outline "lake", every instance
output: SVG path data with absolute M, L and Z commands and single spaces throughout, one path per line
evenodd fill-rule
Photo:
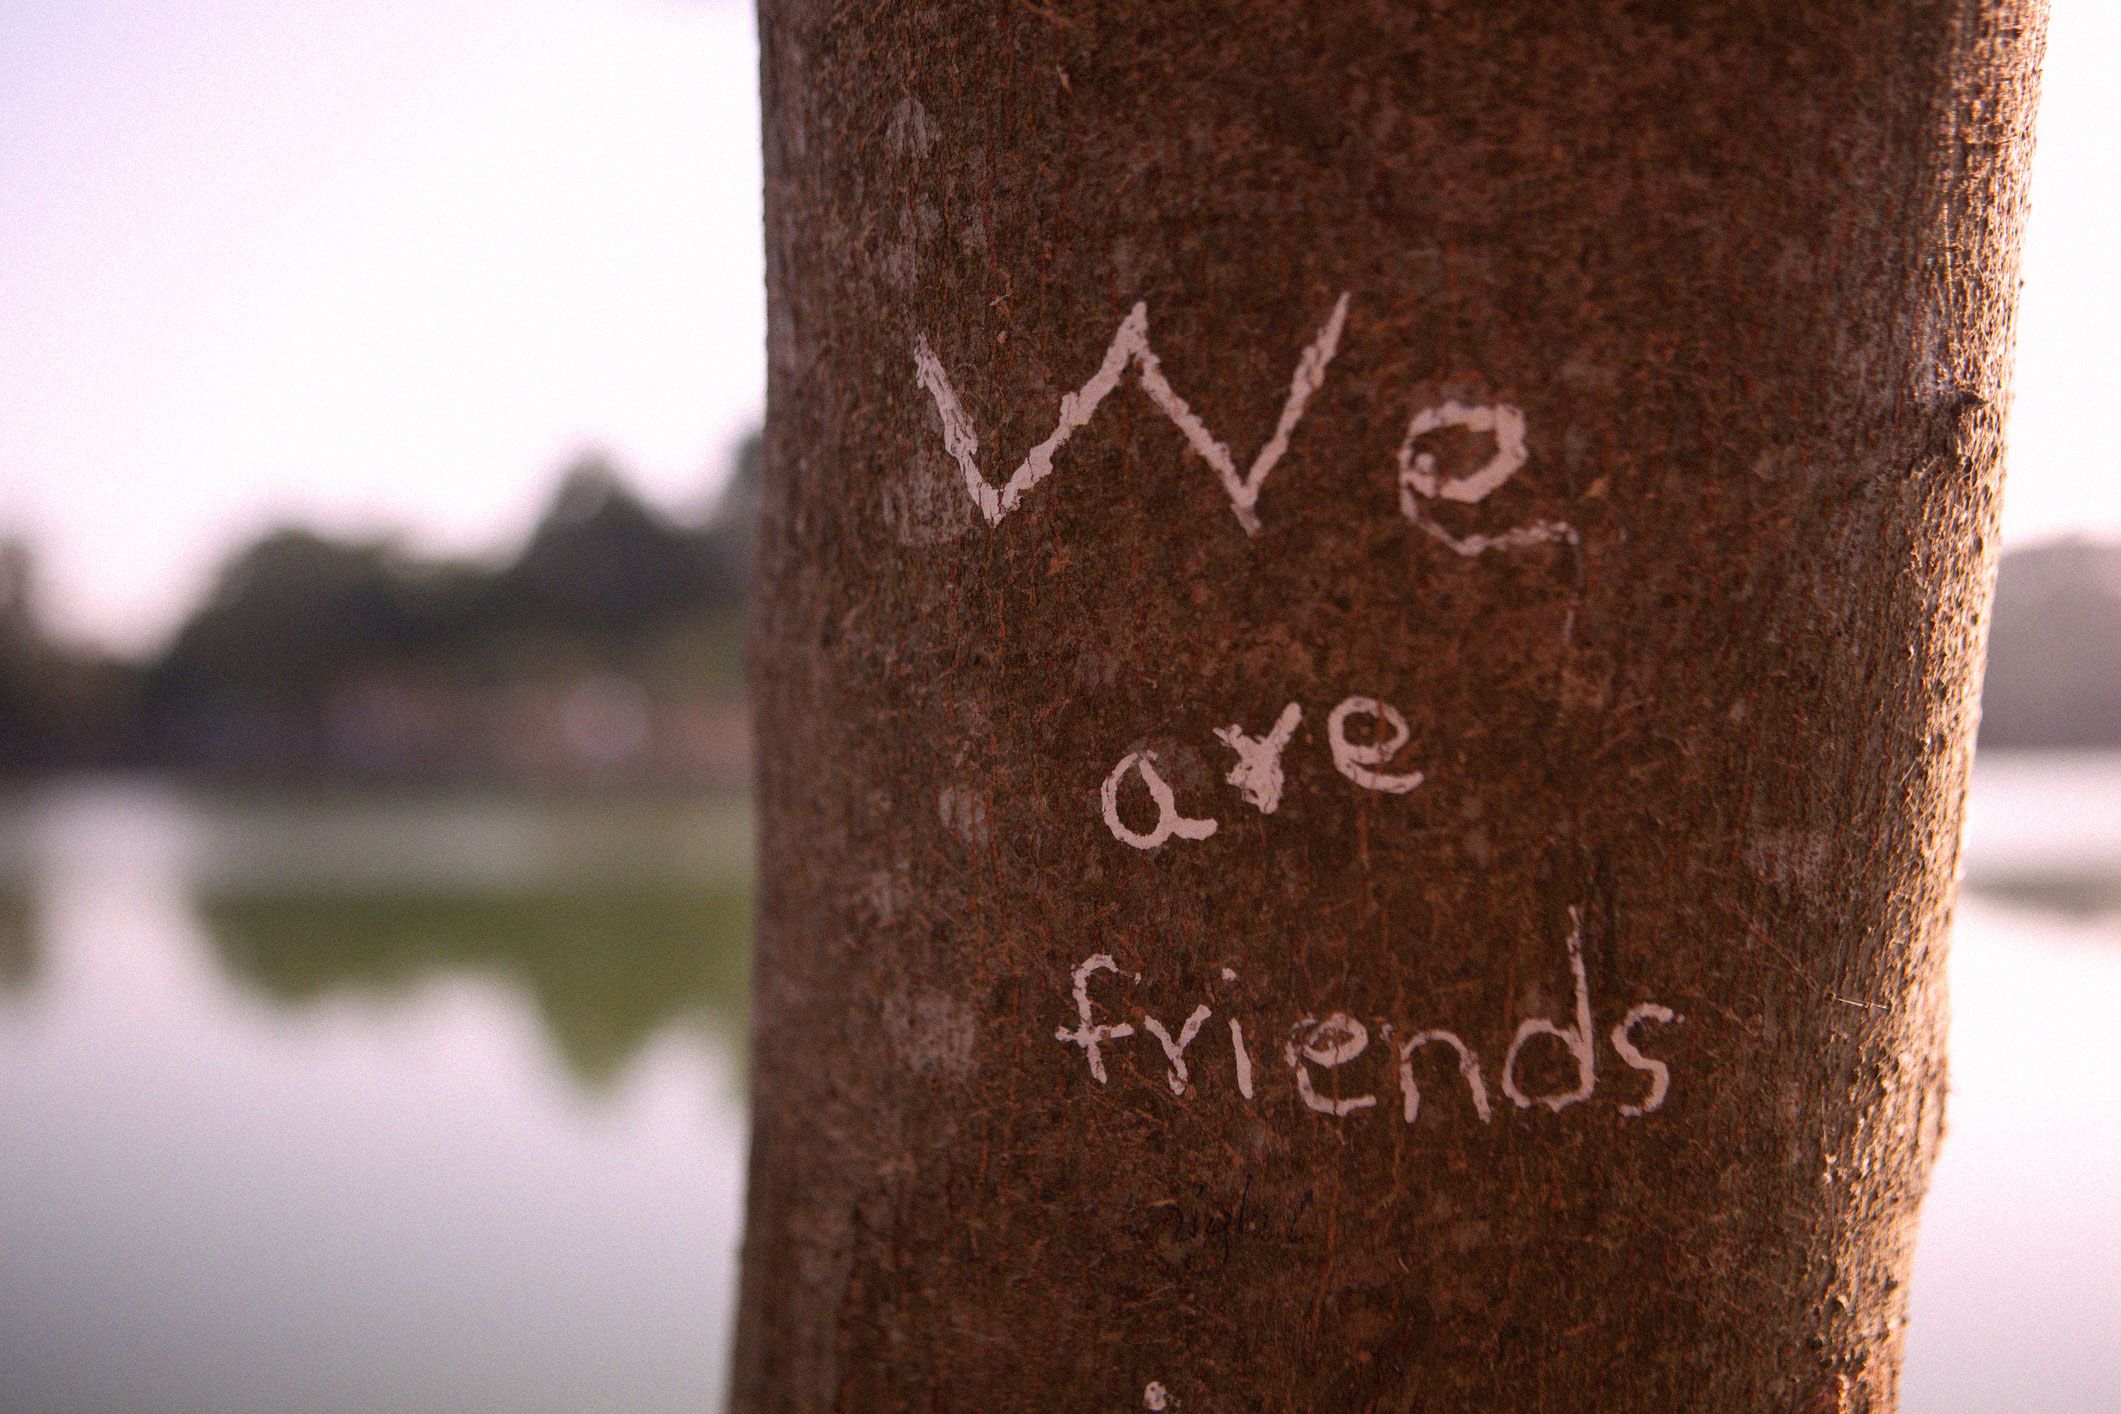
M 725 1378 L 744 1173 L 743 1030 L 750 920 L 748 814 L 740 801 L 238 796 L 96 780 L 0 799 L 0 1316 L 0 1411 L 654 1411 L 716 1408 Z M 1985 758 L 1969 827 L 1969 880 L 1953 954 L 1954 1082 L 1949 1135 L 1927 1210 L 1915 1277 L 1905 1406 L 1909 1411 L 2121 1409 L 2121 757 Z

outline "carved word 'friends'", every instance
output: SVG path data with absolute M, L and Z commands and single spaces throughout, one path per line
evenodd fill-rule
M 1256 507 L 1266 480 L 1281 461 L 1337 353 L 1352 297 L 1344 291 L 1296 363 L 1275 430 L 1242 473 L 1230 448 L 1216 437 L 1169 381 L 1149 340 L 1148 303 L 1138 301 L 1118 326 L 1097 369 L 1081 387 L 1062 396 L 1056 424 L 999 487 L 978 466 L 978 435 L 944 366 L 923 335 L 913 345 L 916 381 L 930 396 L 940 421 L 944 448 L 960 472 L 968 495 L 991 526 L 1017 508 L 1026 494 L 1053 472 L 1055 456 L 1132 371 L 1152 403 L 1178 428 L 1189 448 L 1213 469 L 1244 532 L 1251 537 L 1262 527 Z M 1529 461 L 1524 414 L 1509 404 L 1466 404 L 1453 399 L 1414 411 L 1397 457 L 1401 513 L 1433 538 L 1465 557 L 1554 541 L 1577 542 L 1577 531 L 1560 521 L 1541 521 L 1491 534 L 1454 535 L 1437 520 L 1431 508 L 1437 499 L 1464 505 L 1476 504 L 1508 481 Z M 1442 476 L 1435 453 L 1421 448 L 1424 438 L 1452 429 L 1493 438 L 1496 451 L 1478 469 L 1459 477 Z
M 1214 818 L 1186 816 L 1179 806 L 1174 790 L 1158 768 L 1154 752 L 1143 750 L 1126 754 L 1106 777 L 1099 791 L 1103 820 L 1115 838 L 1140 850 L 1154 849 L 1172 839 L 1202 840 L 1214 835 L 1219 823 Z M 1370 697 L 1350 696 L 1331 709 L 1326 722 L 1327 743 L 1336 771 L 1365 790 L 1394 795 L 1410 793 L 1424 782 L 1422 771 L 1384 771 L 1408 744 L 1412 734 L 1404 716 L 1392 705 Z M 1225 778 L 1245 801 L 1265 815 L 1278 810 L 1284 787 L 1283 755 L 1303 720 L 1301 705 L 1291 701 L 1264 734 L 1253 736 L 1237 723 L 1216 729 L 1214 734 L 1237 758 Z M 1139 778 L 1156 813 L 1147 830 L 1135 829 L 1127 820 L 1121 792 L 1130 775 Z M 1351 718 L 1374 724 L 1367 740 L 1356 740 L 1349 732 Z
M 1414 1124 L 1423 1101 L 1415 1063 L 1432 1049 L 1455 1067 L 1473 1113 L 1482 1124 L 1493 1123 L 1496 1104 L 1480 1054 L 1460 1033 L 1438 1027 L 1402 1032 L 1386 1021 L 1371 1026 L 1343 1012 L 1299 1017 L 1288 1027 L 1279 1056 L 1303 1110 L 1344 1119 L 1379 1106 L 1379 1089 L 1396 1083 L 1404 1122 Z M 1573 1013 L 1564 1021 L 1538 1015 L 1523 1019 L 1503 1052 L 1497 1078 L 1503 1098 L 1520 1111 L 1543 1107 L 1555 1113 L 1592 1099 L 1598 1084 L 1599 1039 L 1583 956 L 1580 910 L 1573 909 L 1567 951 L 1573 989 Z M 1093 979 L 1105 972 L 1139 983 L 1141 975 L 1125 973 L 1109 954 L 1095 954 L 1072 971 L 1076 1025 L 1057 1028 L 1055 1039 L 1082 1050 L 1092 1081 L 1107 1084 L 1106 1051 L 1142 1033 L 1154 1040 L 1165 1058 L 1165 1080 L 1174 1097 L 1196 1089 L 1195 1068 L 1203 1056 L 1193 1048 L 1215 1013 L 1203 1002 L 1173 1032 L 1162 1020 L 1138 1008 L 1140 1031 L 1130 1021 L 1100 1022 L 1090 990 Z M 1670 1066 L 1641 1049 L 1641 1029 L 1647 1024 L 1674 1025 L 1685 1019 L 1655 1001 L 1631 1006 L 1604 1034 L 1618 1060 L 1639 1078 L 1632 1097 L 1618 1105 L 1623 1117 L 1641 1117 L 1661 1109 L 1671 1092 Z M 1523 1070 L 1526 1048 L 1543 1038 L 1561 1047 L 1574 1071 L 1572 1084 L 1540 1090 L 1527 1088 Z M 1240 1018 L 1226 1018 L 1231 1079 L 1239 1096 L 1250 1104 L 1257 1094 L 1255 1065 Z M 1357 1064 L 1366 1054 L 1381 1057 L 1387 1077 L 1381 1088 L 1373 1075 L 1352 1092 L 1338 1082 L 1361 1073 Z M 1234 983 L 1238 974 L 1225 967 L 1222 980 Z

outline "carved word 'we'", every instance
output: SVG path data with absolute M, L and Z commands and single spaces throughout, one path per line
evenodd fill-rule
M 1030 450 L 1006 481 L 996 487 L 979 468 L 979 437 L 951 379 L 925 336 L 917 336 L 913 347 L 916 381 L 929 393 L 940 420 L 944 447 L 960 471 L 968 494 L 991 526 L 1016 509 L 1027 493 L 1054 472 L 1057 452 L 1086 425 L 1131 369 L 1153 403 L 1178 428 L 1193 451 L 1213 468 L 1245 533 L 1256 536 L 1261 525 L 1256 508 L 1265 482 L 1284 457 L 1339 348 L 1352 297 L 1344 291 L 1296 364 L 1274 432 L 1242 473 L 1230 448 L 1218 439 L 1171 384 L 1149 339 L 1148 305 L 1138 301 L 1119 325 L 1098 368 L 1081 387 L 1062 396 L 1054 430 Z M 1430 509 L 1439 500 L 1468 505 L 1479 502 L 1510 480 L 1528 461 L 1524 415 L 1509 404 L 1466 404 L 1453 399 L 1414 412 L 1397 455 L 1400 507 L 1407 519 L 1462 556 L 1579 538 L 1571 525 L 1543 520 L 1491 534 L 1453 534 Z M 1420 447 L 1425 438 L 1452 429 L 1493 438 L 1494 452 L 1480 467 L 1463 476 L 1444 477 L 1435 454 Z

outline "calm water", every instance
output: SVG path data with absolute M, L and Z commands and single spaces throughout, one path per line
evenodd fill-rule
M 748 919 L 748 837 L 740 808 L 560 808 L 499 801 L 422 808 L 211 803 L 149 788 L 93 786 L 18 802 L 0 831 L 0 1385 L 0 1411 L 705 1410 L 721 1397 L 745 1143 L 739 1060 Z
M 749 828 L 735 802 L 606 805 L 501 799 L 406 803 L 210 799 L 146 785 L 72 785 L 0 805 L 0 1411 L 561 1411 L 713 1408 L 725 1376 L 744 1151 L 741 1054 Z M 2121 759 L 1985 761 L 1971 827 L 1970 880 L 1954 955 L 1955 1098 L 1914 1280 L 1908 1410 L 2121 1410 Z

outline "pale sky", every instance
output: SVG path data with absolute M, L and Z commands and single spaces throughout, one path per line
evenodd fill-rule
M 65 630 L 132 647 L 167 631 L 236 539 L 290 516 L 340 530 L 409 528 L 423 544 L 479 550 L 520 533 L 578 449 L 607 448 L 659 502 L 689 512 L 708 501 L 732 440 L 757 419 L 763 400 L 763 312 L 755 46 L 749 5 L 713 0 L 0 0 L 0 526 L 27 530 L 39 551 L 48 612 Z
M 48 613 L 65 632 L 135 649 L 166 633 L 234 542 L 289 518 L 340 531 L 404 531 L 426 548 L 492 550 L 527 528 L 561 467 L 583 448 L 607 449 L 659 503 L 688 514 L 707 504 L 733 440 L 759 416 L 763 383 L 755 54 L 750 5 L 739 0 L 0 0 L 0 531 L 27 532 L 39 550 Z M 2027 253 L 2006 541 L 2076 530 L 2121 534 L 2121 469 L 2100 414 L 2121 361 L 2121 84 L 2121 7 L 2110 0 L 2056 0 Z

